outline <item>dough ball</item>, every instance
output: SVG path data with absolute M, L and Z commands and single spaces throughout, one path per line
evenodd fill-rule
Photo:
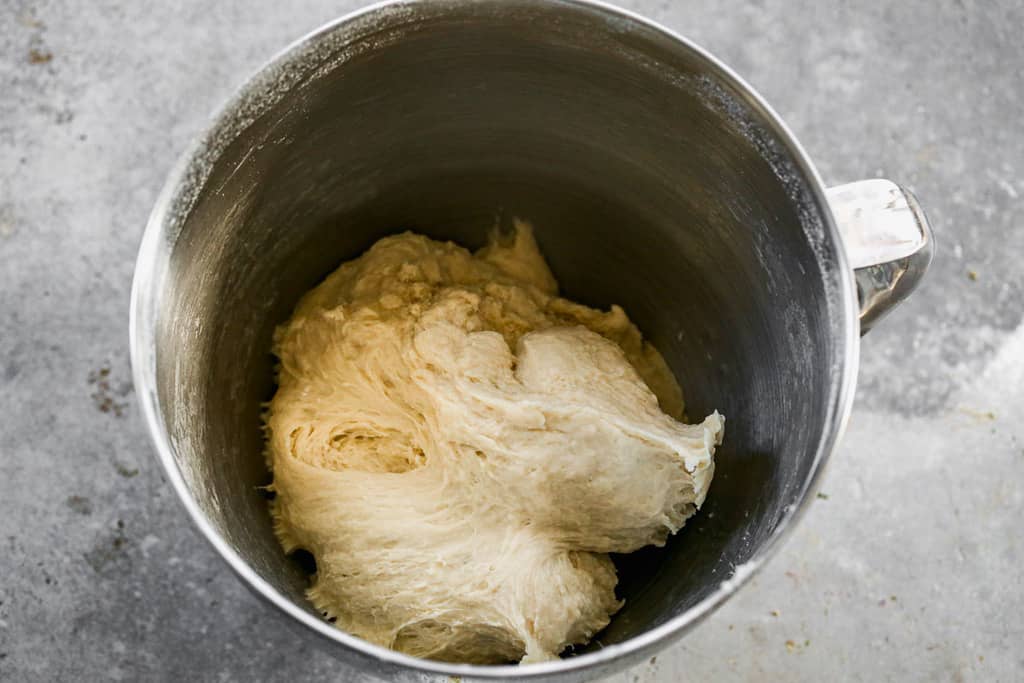
M 291 319 L 276 331 L 274 351 L 280 360 L 277 391 L 265 415 L 268 459 L 277 495 L 272 505 L 276 531 L 286 551 L 305 548 L 315 556 L 318 568 L 308 597 L 344 630 L 372 642 L 416 656 L 472 664 L 553 659 L 569 645 L 587 642 L 622 604 L 615 597 L 616 571 L 607 554 L 663 544 L 703 502 L 713 474 L 713 454 L 722 437 L 724 419 L 715 412 L 698 425 L 682 424 L 683 395 L 662 357 L 645 341 L 620 307 L 604 313 L 563 299 L 527 225 L 519 223 L 515 234 L 476 253 L 410 233 L 382 239 L 361 257 L 343 265 L 301 300 Z

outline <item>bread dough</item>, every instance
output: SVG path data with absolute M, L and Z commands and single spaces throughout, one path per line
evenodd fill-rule
M 514 235 L 476 252 L 409 233 L 382 239 L 360 258 L 344 264 L 301 300 L 292 318 L 275 332 L 274 351 L 280 360 L 277 391 L 265 416 L 269 462 L 273 475 L 275 529 L 286 551 L 306 549 L 315 556 L 317 571 L 308 594 L 313 604 L 344 630 L 372 642 L 416 656 L 469 663 L 531 662 L 555 658 L 567 645 L 584 643 L 605 626 L 622 603 L 615 597 L 616 572 L 607 552 L 627 553 L 647 545 L 662 545 L 702 503 L 713 474 L 713 453 L 722 436 L 723 418 L 716 412 L 697 425 L 682 425 L 682 394 L 667 365 L 618 306 L 605 313 L 563 299 L 527 225 L 519 223 Z

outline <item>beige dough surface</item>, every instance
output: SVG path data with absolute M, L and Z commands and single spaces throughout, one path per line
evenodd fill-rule
M 381 239 L 360 258 L 344 264 L 301 300 L 292 318 L 275 332 L 274 352 L 280 360 L 279 387 L 265 416 L 276 531 L 286 551 L 302 548 L 312 552 L 318 567 L 308 596 L 339 628 L 372 642 L 417 656 L 470 663 L 531 662 L 554 658 L 567 646 L 588 641 L 621 605 L 614 592 L 617 576 L 609 555 L 664 543 L 702 503 L 713 475 L 713 450 L 721 441 L 724 419 L 715 412 L 698 425 L 681 424 L 683 395 L 664 361 L 617 306 L 605 313 L 563 299 L 527 225 L 519 223 L 515 234 L 476 253 L 410 233 Z

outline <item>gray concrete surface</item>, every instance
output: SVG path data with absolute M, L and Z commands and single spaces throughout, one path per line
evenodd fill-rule
M 1024 7 L 1018 2 L 843 2 L 729 1 L 633 2 L 629 5 L 692 37 L 728 61 L 766 95 L 802 140 L 829 183 L 883 175 L 911 185 L 931 214 L 942 247 L 925 289 L 865 339 L 857 404 L 847 434 L 816 503 L 793 538 L 750 586 L 685 640 L 642 667 L 613 678 L 614 683 L 716 679 L 802 681 L 834 680 L 1009 681 L 1024 679 L 1024 594 L 1021 569 L 1024 498 L 1024 178 L 1024 41 Z M 359 4 L 335 0 L 142 3 L 4 0 L 0 5 L 0 570 L 0 678 L 8 680 L 357 680 L 286 627 L 241 586 L 188 523 L 156 465 L 134 403 L 126 344 L 128 294 L 135 252 L 150 208 L 173 160 L 215 107 L 265 58 L 299 35 Z

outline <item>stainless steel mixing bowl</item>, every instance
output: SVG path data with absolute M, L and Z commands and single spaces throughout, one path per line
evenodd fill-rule
M 850 410 L 857 370 L 859 333 L 912 288 L 928 263 L 932 243 L 923 215 L 911 196 L 886 180 L 857 183 L 827 192 L 797 142 L 752 88 L 701 49 L 649 21 L 602 4 L 572 0 L 438 0 L 377 5 L 324 27 L 288 48 L 241 88 L 175 168 L 152 214 L 140 251 L 132 300 L 131 338 L 136 388 L 161 461 L 195 524 L 248 585 L 350 665 L 392 681 L 428 672 L 476 678 L 590 679 L 639 661 L 682 634 L 726 599 L 776 548 L 806 507 Z M 594 645 L 559 661 L 523 666 L 481 667 L 420 660 L 369 644 L 326 623 L 304 598 L 309 576 L 276 542 L 260 487 L 270 480 L 262 455 L 261 404 L 273 395 L 271 335 L 305 290 L 386 234 L 408 229 L 478 248 L 489 228 L 517 216 L 530 220 L 566 296 L 599 308 L 620 303 L 667 359 L 683 385 L 693 417 L 718 409 L 730 419 L 704 509 L 665 547 L 616 558 L 625 605 Z

